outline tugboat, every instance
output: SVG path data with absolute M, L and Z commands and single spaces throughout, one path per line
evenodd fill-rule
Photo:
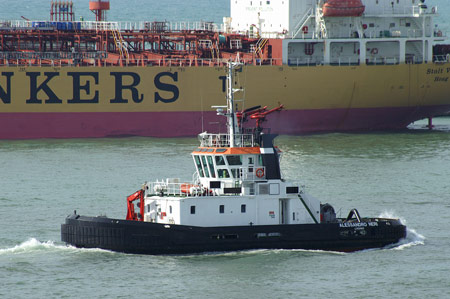
M 141 254 L 177 254 L 258 249 L 304 249 L 348 252 L 372 248 L 378 248 L 395 243 L 406 236 L 406 227 L 397 219 L 375 218 L 363 218 L 356 209 L 352 209 L 347 218 L 337 218 L 334 208 L 329 204 L 324 204 L 304 191 L 304 187 L 283 178 L 280 169 L 281 150 L 272 143 L 276 136 L 261 127 L 267 115 L 283 109 L 282 105 L 271 110 L 257 106 L 238 112 L 233 95 L 241 89 L 235 89 L 233 76 L 243 66 L 238 62 L 228 62 L 227 73 L 227 106 L 214 106 L 218 114 L 227 118 L 227 133 L 202 133 L 198 135 L 200 146 L 191 153 L 196 169 L 193 182 L 180 182 L 179 178 L 144 183 L 141 189 L 127 197 L 128 212 L 125 219 L 113 219 L 105 217 L 89 217 L 79 215 L 75 212 L 67 217 L 61 228 L 62 241 L 74 246 L 84 248 L 100 248 L 119 252 Z M 250 119 L 256 120 L 256 128 L 249 129 L 243 124 Z

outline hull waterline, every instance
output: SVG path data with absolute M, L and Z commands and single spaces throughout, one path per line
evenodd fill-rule
M 94 138 L 136 136 L 161 137 L 185 137 L 194 136 L 201 130 L 215 131 L 219 130 L 217 115 L 213 112 L 122 112 L 28 113 L 0 114 L 0 139 L 28 139 L 51 138 Z M 282 116 L 268 116 L 273 133 L 289 135 L 295 135 L 324 132 L 341 132 L 364 131 L 393 130 L 404 129 L 412 122 L 437 114 L 441 111 L 450 111 L 450 105 L 446 106 L 435 106 L 408 108 L 380 108 L 301 110 L 294 110 L 284 111 Z

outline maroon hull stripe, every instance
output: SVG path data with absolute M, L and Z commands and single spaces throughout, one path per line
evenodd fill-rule
M 215 112 L 109 112 L 91 112 L 89 113 L 0 113 L 0 139 L 72 138 L 88 138 L 99 137 L 132 136 L 172 137 L 194 136 L 205 130 L 212 132 L 225 131 L 225 125 Z M 299 110 L 287 110 L 269 115 L 266 127 L 270 127 L 273 133 L 286 134 L 292 135 L 319 132 L 384 130 L 405 128 L 411 122 L 450 111 L 450 106 L 424 106 L 426 107 L 345 109 Z M 253 126 L 250 119 L 249 125 Z

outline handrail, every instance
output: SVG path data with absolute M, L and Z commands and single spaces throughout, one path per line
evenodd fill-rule
M 221 133 L 217 134 L 203 133 L 198 135 L 198 139 L 199 139 L 201 147 L 229 147 L 230 143 L 229 134 Z M 235 143 L 240 147 L 252 147 L 256 146 L 256 142 L 254 138 L 254 135 L 250 134 L 235 134 Z
M 59 21 L 37 20 L 0 20 L 0 28 L 9 28 L 13 29 L 26 28 L 53 28 L 59 23 L 66 23 L 79 24 L 81 30 L 117 30 L 140 31 L 147 31 L 151 29 L 151 25 L 155 23 L 164 23 L 165 25 L 163 29 L 169 31 L 200 31 L 223 32 L 223 24 L 217 24 L 210 22 L 168 22 L 166 21 L 162 22 L 140 21 L 118 21 L 114 22 L 106 21 Z
M 119 65 L 128 66 L 153 67 L 169 66 L 190 67 L 212 67 L 223 66 L 229 59 L 222 59 L 198 58 L 194 59 L 170 58 L 165 58 L 155 59 L 135 57 L 131 55 L 127 60 L 122 57 L 112 58 L 111 53 L 103 52 L 99 52 L 98 55 L 92 54 L 87 54 L 88 52 L 61 52 L 61 56 L 44 55 L 40 56 L 32 52 L 20 52 L 23 53 L 29 53 L 23 55 L 19 54 L 15 55 L 17 52 L 0 52 L 0 66 L 36 66 L 41 67 L 56 66 L 60 67 L 71 66 L 87 67 L 98 66 L 115 66 Z M 271 58 L 269 59 L 252 59 L 240 58 L 240 61 L 245 65 L 263 66 L 268 65 L 282 65 L 282 59 Z M 11 53 L 11 56 L 5 55 L 5 53 Z M 59 53 L 57 52 L 47 52 L 50 53 Z M 63 54 L 67 54 L 65 57 Z
M 292 36 L 292 38 L 295 38 L 299 33 L 302 29 L 303 27 L 312 15 L 313 9 L 313 7 L 311 7 L 305 14 L 295 27 L 294 32 L 295 32 Z

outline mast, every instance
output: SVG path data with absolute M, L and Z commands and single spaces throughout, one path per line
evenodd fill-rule
M 239 134 L 240 130 L 238 126 L 234 103 L 234 93 L 241 90 L 233 88 L 234 76 L 233 71 L 242 65 L 242 63 L 229 61 L 228 63 L 227 86 L 227 113 L 226 115 L 228 119 L 227 121 L 228 123 L 227 128 L 228 126 L 228 132 L 230 140 L 230 147 L 234 147 L 239 146 L 236 141 L 235 134 Z

